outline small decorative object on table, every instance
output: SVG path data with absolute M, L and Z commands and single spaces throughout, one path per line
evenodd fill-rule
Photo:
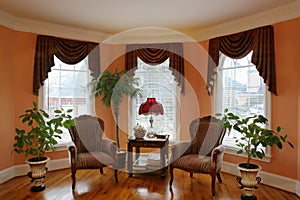
M 138 124 L 133 128 L 134 132 L 134 137 L 135 135 L 136 139 L 140 139 L 144 137 L 146 135 L 146 131 L 144 127 L 142 125 Z

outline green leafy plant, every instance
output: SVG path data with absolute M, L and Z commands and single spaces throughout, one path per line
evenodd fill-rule
M 138 84 L 138 79 L 130 76 L 124 71 L 117 71 L 117 68 L 114 73 L 108 72 L 110 71 L 105 71 L 99 75 L 98 79 L 91 81 L 94 86 L 94 94 L 97 98 L 97 96 L 102 96 L 101 100 L 104 105 L 108 107 L 112 106 L 114 114 L 116 118 L 116 134 L 117 146 L 117 150 L 120 151 L 119 132 L 119 128 L 118 124 L 119 120 L 119 107 L 123 99 L 123 95 L 130 96 L 131 98 L 141 94 L 141 89 L 137 88 Z
M 14 138 L 15 142 L 13 146 L 14 146 L 14 151 L 18 153 L 24 153 L 26 157 L 30 155 L 38 161 L 43 160 L 45 152 L 51 150 L 56 151 L 55 145 L 58 143 L 56 139 L 61 138 L 60 135 L 64 132 L 60 129 L 63 127 L 68 128 L 71 126 L 75 125 L 75 123 L 71 116 L 72 115 L 67 114 L 73 111 L 70 109 L 65 112 L 63 109 L 59 110 L 55 110 L 55 115 L 53 119 L 49 119 L 49 114 L 45 111 L 37 107 L 37 103 L 33 101 L 33 108 L 25 110 L 25 114 L 21 115 L 22 123 L 27 125 L 30 128 L 26 129 L 22 129 L 16 128 L 15 130 L 17 134 Z
M 283 143 L 287 142 L 293 149 L 294 145 L 287 140 L 287 135 L 282 135 L 282 127 L 278 126 L 275 130 L 264 128 L 264 126 L 268 125 L 268 119 L 261 115 L 255 115 L 243 118 L 240 117 L 228 111 L 228 109 L 226 108 L 223 115 L 218 113 L 217 115 L 222 117 L 218 123 L 223 123 L 224 126 L 229 132 L 233 129 L 241 134 L 241 138 L 236 138 L 235 143 L 236 141 L 236 146 L 240 148 L 237 152 L 237 154 L 242 154 L 244 151 L 247 155 L 247 167 L 249 167 L 252 158 L 256 158 L 263 159 L 265 155 L 264 149 L 259 147 L 276 146 L 280 149 L 282 149 Z

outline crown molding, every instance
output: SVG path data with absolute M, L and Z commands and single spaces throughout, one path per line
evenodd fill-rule
M 247 30 L 267 25 L 273 25 L 273 24 L 293 19 L 300 17 L 300 0 L 295 0 L 294 2 L 272 9 L 253 15 L 241 18 L 224 23 L 214 26 L 203 29 L 185 31 L 186 34 L 193 38 L 197 41 L 201 41 L 210 39 L 216 37 L 227 35 L 234 33 L 236 33 Z
M 103 41 L 103 43 L 114 44 L 123 44 L 142 43 L 164 43 L 180 41 L 181 42 L 195 42 L 195 40 L 180 32 L 171 29 L 155 27 L 142 27 L 144 28 L 140 28 L 132 29 L 115 34 Z
M 1 10 L 0 11 L 0 25 L 2 25 L 13 30 L 27 32 L 35 33 L 45 35 L 49 35 L 59 37 L 74 39 L 82 40 L 84 41 L 99 42 L 99 43 L 103 41 L 110 36 L 109 34 L 77 28 L 67 26 L 56 24 L 31 20 L 17 17 Z
M 176 31 L 182 36 L 178 37 L 173 35 L 170 37 L 163 35 L 158 41 L 165 40 L 167 37 L 167 41 L 174 40 L 176 43 L 179 40 L 184 42 L 193 40 L 198 41 L 208 40 L 208 39 L 221 36 L 239 32 L 266 25 L 270 25 L 281 22 L 300 17 L 300 0 L 296 0 L 291 3 L 272 9 L 253 15 L 241 18 L 224 23 L 209 27 L 198 29 Z M 115 38 L 112 40 L 108 38 L 115 36 L 111 34 L 84 29 L 60 25 L 51 23 L 43 22 L 21 18 L 0 10 L 0 24 L 6 27 L 14 30 L 54 36 L 82 40 L 86 41 L 101 42 L 108 40 L 113 43 L 124 43 L 124 37 L 119 38 L 120 41 Z M 158 36 L 155 34 L 155 38 L 147 37 L 144 42 L 150 42 L 157 41 Z M 129 37 L 131 42 L 135 40 Z M 186 39 L 181 35 L 186 35 Z

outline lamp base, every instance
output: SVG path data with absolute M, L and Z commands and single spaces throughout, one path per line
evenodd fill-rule
M 149 138 L 155 138 L 157 136 L 156 132 L 153 127 L 153 118 L 151 114 L 150 118 L 149 123 L 150 121 L 150 128 L 148 129 L 147 136 Z
M 154 138 L 158 135 L 157 134 L 153 132 L 149 132 L 148 134 L 147 132 L 147 137 L 150 138 Z
M 157 135 L 153 127 L 151 126 L 148 131 L 146 136 L 149 138 L 155 138 Z

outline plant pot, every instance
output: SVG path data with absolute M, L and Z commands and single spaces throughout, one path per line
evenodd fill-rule
M 117 168 L 120 169 L 124 168 L 126 163 L 126 151 L 124 150 L 119 150 L 121 151 L 117 151 Z
M 41 161 L 37 161 L 37 158 L 31 158 L 26 161 L 26 163 L 28 163 L 30 167 L 30 171 L 26 174 L 31 178 L 32 178 L 31 182 L 34 182 L 34 186 L 31 187 L 31 191 L 36 192 L 43 191 L 46 187 L 42 182 L 43 178 L 44 178 L 46 173 L 48 169 L 46 166 L 47 162 L 51 159 L 47 157 L 43 157 L 43 160 Z
M 261 178 L 259 177 L 257 177 L 258 172 L 262 169 L 261 168 L 259 165 L 253 164 L 249 164 L 249 167 L 247 167 L 247 163 L 241 163 L 237 165 L 237 167 L 240 171 L 241 176 L 237 177 L 237 182 L 241 185 L 240 188 L 245 190 L 245 192 L 241 195 L 241 199 L 244 200 L 255 200 L 257 199 L 255 195 L 252 193 L 253 189 L 257 189 L 258 188 L 257 185 L 261 182 Z

